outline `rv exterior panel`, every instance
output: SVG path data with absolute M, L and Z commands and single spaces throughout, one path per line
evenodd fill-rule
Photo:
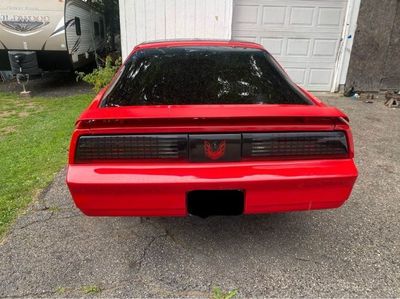
M 95 37 L 93 27 L 95 21 L 99 23 L 103 19 L 103 15 L 81 0 L 60 1 L 56 0 L 43 1 L 39 0 L 20 0 L 11 6 L 4 1 L 0 2 L 0 70 L 9 70 L 13 64 L 13 72 L 15 73 L 28 68 L 31 74 L 41 73 L 42 71 L 71 70 L 94 62 L 95 51 L 104 49 L 104 36 Z M 81 20 L 81 34 L 77 35 L 76 20 Z M 99 45 L 103 46 L 99 50 Z

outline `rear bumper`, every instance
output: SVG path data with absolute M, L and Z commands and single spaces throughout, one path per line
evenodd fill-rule
M 68 169 L 67 183 L 76 204 L 86 215 L 99 216 L 187 216 L 186 193 L 193 190 L 215 190 L 224 189 L 243 190 L 245 194 L 245 214 L 280 212 L 334 208 L 340 207 L 349 197 L 357 176 L 357 170 L 352 159 L 342 160 L 327 160 L 259 162 L 179 164 L 120 164 L 70 165 Z

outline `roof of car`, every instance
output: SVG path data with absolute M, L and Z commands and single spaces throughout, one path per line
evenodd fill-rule
M 245 48 L 264 49 L 263 46 L 256 43 L 244 41 L 227 40 L 199 39 L 177 39 L 173 40 L 166 40 L 154 41 L 142 43 L 136 46 L 134 50 L 143 49 L 154 48 L 173 47 L 196 46 L 203 46 L 208 47 L 206 46 L 221 47 L 240 47 Z

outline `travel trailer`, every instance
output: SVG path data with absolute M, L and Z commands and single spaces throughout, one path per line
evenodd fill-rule
M 104 51 L 106 43 L 104 15 L 98 8 L 94 0 L 28 0 L 10 1 L 0 0 L 0 70 L 11 70 L 13 74 L 23 73 L 32 75 L 36 75 L 48 71 L 70 71 L 94 63 L 96 55 Z

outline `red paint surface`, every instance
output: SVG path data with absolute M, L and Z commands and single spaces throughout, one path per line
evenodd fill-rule
M 357 176 L 357 170 L 353 162 L 354 152 L 352 136 L 346 114 L 333 107 L 328 107 L 310 93 L 301 89 L 315 105 L 311 106 L 301 105 L 193 105 L 171 106 L 143 106 L 108 108 L 98 107 L 106 88 L 97 95 L 89 107 L 78 120 L 71 142 L 67 182 L 76 205 L 87 215 L 151 216 L 187 216 L 186 203 L 186 192 L 196 190 L 235 189 L 245 190 L 245 213 L 264 213 L 300 210 L 335 208 L 341 206 L 349 197 Z M 290 161 L 254 161 L 211 163 L 192 163 L 184 161 L 173 163 L 145 161 L 139 163 L 130 161 L 114 163 L 74 164 L 74 157 L 76 142 L 80 135 L 101 134 L 151 133 L 258 132 L 293 131 L 331 131 L 334 130 L 345 131 L 349 145 L 349 157 L 345 159 L 338 159 Z M 222 46 L 263 48 L 255 43 L 215 41 L 179 41 L 150 43 L 137 46 L 134 51 L 145 48 L 172 46 Z
M 237 189 L 245 190 L 245 213 L 263 213 L 314 209 L 335 208 L 341 206 L 349 196 L 357 175 L 357 171 L 351 158 L 343 160 L 326 160 L 263 162 L 247 162 L 211 164 L 206 163 L 188 164 L 149 164 L 145 163 L 124 164 L 69 165 L 67 180 L 70 190 L 78 207 L 87 215 L 181 216 L 186 216 L 186 192 L 194 190 Z

